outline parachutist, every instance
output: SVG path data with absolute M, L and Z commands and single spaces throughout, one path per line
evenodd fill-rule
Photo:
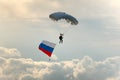
M 63 43 L 63 34 L 60 34 L 59 39 L 59 41 L 60 39 L 59 44 L 62 43 Z
M 66 21 L 66 22 L 71 24 L 72 25 L 77 25 L 79 23 L 77 19 L 71 15 L 68 14 L 64 12 L 55 12 L 51 14 L 50 13 L 49 17 L 51 20 L 59 22 L 59 21 L 62 22 L 59 20 L 63 20 Z M 63 34 L 60 33 L 59 39 L 59 41 L 60 39 L 59 44 L 62 43 L 63 43 Z M 66 27 L 62 26 L 65 27 L 63 29 Z M 61 26 L 61 28 L 62 28 L 62 27 Z M 63 32 L 63 31 L 62 30 L 62 32 Z

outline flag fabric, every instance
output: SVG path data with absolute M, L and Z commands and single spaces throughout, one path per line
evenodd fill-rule
M 39 47 L 39 51 L 40 50 L 50 57 L 51 57 L 53 51 L 56 45 L 57 44 L 44 40 L 40 43 Z

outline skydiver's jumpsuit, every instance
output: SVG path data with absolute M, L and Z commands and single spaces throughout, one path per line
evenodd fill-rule
M 63 43 L 63 36 L 61 34 L 59 37 L 60 40 L 59 43 Z

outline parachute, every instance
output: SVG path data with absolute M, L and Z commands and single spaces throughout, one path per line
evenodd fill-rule
M 71 23 L 71 25 L 77 25 L 78 23 L 77 19 L 70 15 L 65 13 L 66 12 L 56 12 L 51 14 L 50 13 L 49 18 L 55 21 L 57 21 L 63 19 L 67 21 L 69 23 Z
M 40 50 L 50 57 L 51 57 L 53 51 L 56 45 L 57 44 L 44 40 L 40 43 L 39 47 L 39 51 Z

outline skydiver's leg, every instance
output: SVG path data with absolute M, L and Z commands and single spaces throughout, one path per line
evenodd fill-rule
M 60 40 L 59 43 L 60 45 Z
M 61 43 L 63 43 L 63 40 L 61 40 Z

